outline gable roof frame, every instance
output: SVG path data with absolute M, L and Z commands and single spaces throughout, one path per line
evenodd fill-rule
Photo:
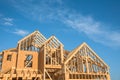
M 47 39 L 37 30 L 35 31 L 22 39 L 18 41 L 18 44 L 25 40 L 31 36 L 37 34 L 37 33 L 40 34 L 41 37 L 45 40 Z
M 92 51 L 95 56 L 106 66 L 109 68 L 109 66 L 96 54 L 85 42 L 83 43 L 72 51 L 73 52 L 70 52 L 65 62 L 63 63 L 66 64 L 72 59 L 72 58 L 76 53 L 77 55 L 77 53 L 83 46 L 87 46 L 90 50 L 91 51 Z
M 65 46 L 54 36 L 52 36 L 44 42 L 41 46 L 42 46 L 48 43 L 50 40 L 55 39 L 60 45 Z

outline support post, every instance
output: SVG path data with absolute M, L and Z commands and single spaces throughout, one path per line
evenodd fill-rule
M 43 52 L 44 56 L 44 63 L 43 67 L 44 65 L 43 76 L 43 80 L 45 80 L 45 74 L 46 76 L 45 71 L 46 59 L 46 43 L 44 46 L 44 54 Z
M 61 57 L 61 63 L 63 63 L 63 47 L 64 46 L 60 45 Z

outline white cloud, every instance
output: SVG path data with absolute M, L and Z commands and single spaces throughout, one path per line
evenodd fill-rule
M 13 18 L 8 18 L 10 17 L 6 18 L 3 18 L 4 20 L 8 22 L 12 22 L 13 20 Z
M 6 26 L 13 26 L 13 20 L 15 19 L 8 17 L 4 17 L 1 13 L 0 17 L 1 19 L 0 20 L 0 24 Z
M 16 30 L 12 33 L 22 36 L 23 36 L 27 35 L 29 32 L 25 30 L 19 29 L 14 29 Z
M 77 14 L 69 14 L 73 16 L 70 18 L 66 18 L 63 20 L 65 24 L 71 27 L 81 33 L 81 32 L 85 34 L 91 39 L 96 42 L 101 43 L 108 46 L 120 46 L 120 36 L 119 38 L 120 34 L 119 32 L 118 32 L 105 29 L 106 26 L 100 22 L 95 21 L 92 17 L 82 16 L 78 16 L 76 17 Z
M 4 25 L 9 26 L 11 26 L 14 25 L 10 22 L 4 22 Z
M 36 0 L 38 1 L 32 0 L 27 1 L 23 0 L 21 0 L 15 1 L 17 0 L 13 0 L 11 1 L 13 6 L 20 11 L 20 13 L 26 17 L 31 18 L 37 20 L 35 19 L 42 21 L 46 21 L 46 22 L 51 19 L 55 19 L 57 16 L 58 15 L 56 15 L 58 10 L 60 10 L 57 8 L 61 8 L 58 6 L 62 6 L 62 0 Z M 55 17 L 53 18 L 53 14 Z M 53 6 L 56 5 L 56 7 Z M 52 4 L 54 5 L 51 5 Z M 32 17 L 29 17 L 30 16 Z
M 81 33 L 81 32 L 85 34 L 91 39 L 96 42 L 109 46 L 120 46 L 120 32 L 112 31 L 105 28 L 107 24 L 104 25 L 103 23 L 99 21 L 95 21 L 93 17 L 89 16 L 85 16 L 80 13 L 76 12 L 73 10 L 66 8 L 63 2 L 61 1 L 63 0 L 47 0 L 49 1 L 42 0 L 36 3 L 35 4 L 34 0 L 28 1 L 23 0 L 19 1 L 12 0 L 14 7 L 15 7 L 22 12 L 23 15 L 28 17 L 34 19 L 47 22 L 47 20 L 52 21 L 56 21 L 56 20 L 61 22 L 73 29 L 76 30 Z
M 6 17 L 8 18 L 3 18 L 3 25 L 8 26 L 13 26 L 13 18 Z

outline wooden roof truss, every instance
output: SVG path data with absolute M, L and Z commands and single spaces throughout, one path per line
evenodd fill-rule
M 78 47 L 71 52 L 68 56 L 64 64 L 65 64 L 66 72 L 70 73 L 69 74 L 69 78 L 72 79 L 88 79 L 86 78 L 90 79 L 88 78 L 95 79 L 106 79 L 105 73 L 106 74 L 110 73 L 109 72 L 109 68 L 107 64 L 105 64 L 103 60 L 98 56 L 97 55 L 86 43 L 84 43 Z M 92 77 L 92 76 L 96 75 L 96 78 Z M 103 76 L 99 77 L 101 76 L 98 76 L 98 74 Z
M 46 40 L 46 38 L 38 31 L 36 31 L 26 37 L 19 41 L 18 44 L 20 48 L 20 50 L 31 51 L 41 51 L 39 49 L 43 44 Z

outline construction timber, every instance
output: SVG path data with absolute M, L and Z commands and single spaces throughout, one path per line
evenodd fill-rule
M 110 80 L 109 66 L 85 43 L 82 43 L 81 45 L 77 47 L 73 50 L 72 51 L 68 51 L 64 49 L 64 45 L 54 36 L 51 36 L 51 37 L 47 39 L 38 31 L 34 31 L 34 32 L 25 37 L 19 41 L 18 42 L 17 47 L 2 51 L 0 54 L 0 80 Z

